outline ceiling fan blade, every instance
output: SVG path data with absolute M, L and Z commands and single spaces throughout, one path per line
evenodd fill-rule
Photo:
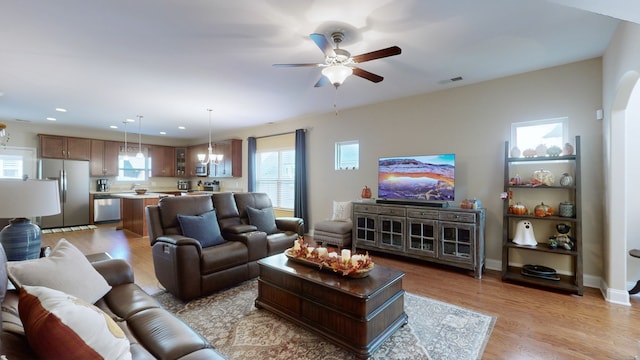
M 310 37 L 314 42 L 323 52 L 327 57 L 335 57 L 336 55 L 333 48 L 327 39 L 323 34 L 313 33 L 314 34 L 310 34 Z
M 353 75 L 358 76 L 373 82 L 376 83 L 380 82 L 384 79 L 383 77 L 373 73 L 367 71 L 360 68 L 354 67 L 353 70 Z
M 310 63 L 304 63 L 300 64 L 274 64 L 271 66 L 276 67 L 318 67 L 323 65 L 324 64 Z
M 323 75 L 317 82 L 314 86 L 315 87 L 321 87 L 329 84 L 329 81 L 327 77 Z
M 397 55 L 401 54 L 401 50 L 398 46 L 395 46 L 387 48 L 351 57 L 356 63 L 360 63 L 376 59 Z

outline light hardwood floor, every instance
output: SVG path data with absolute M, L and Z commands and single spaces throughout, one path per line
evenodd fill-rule
M 442 268 L 424 263 L 374 254 L 375 263 L 405 271 L 404 286 L 406 291 L 460 306 L 498 317 L 484 354 L 483 359 L 632 359 L 637 355 L 640 338 L 640 297 L 632 296 L 632 306 L 617 305 L 606 302 L 598 289 L 586 288 L 583 296 L 569 295 L 502 282 L 497 271 L 486 271 L 482 280 L 477 280 L 464 271 Z M 149 240 L 121 230 L 116 230 L 116 224 L 106 224 L 92 230 L 50 234 L 43 235 L 43 245 L 53 246 L 61 238 L 66 238 L 86 254 L 106 251 L 114 257 L 128 260 L 134 267 L 136 282 L 149 293 L 157 293 L 161 288 L 154 275 Z

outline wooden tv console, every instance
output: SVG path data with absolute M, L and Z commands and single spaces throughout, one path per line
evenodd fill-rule
M 484 243 L 485 221 L 486 209 L 464 209 L 458 208 L 421 206 L 417 204 L 400 204 L 378 203 L 370 201 L 354 201 L 352 208 L 353 229 L 352 238 L 356 248 L 376 251 L 404 256 L 471 270 L 477 279 L 481 278 L 485 263 Z

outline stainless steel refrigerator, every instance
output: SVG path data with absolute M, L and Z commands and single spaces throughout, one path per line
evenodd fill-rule
M 44 229 L 49 228 L 77 226 L 89 224 L 89 213 L 90 209 L 89 200 L 90 184 L 89 161 L 53 159 L 40 159 L 38 165 L 38 179 L 54 179 L 58 181 L 60 195 L 61 213 L 56 215 L 40 217 L 39 226 Z

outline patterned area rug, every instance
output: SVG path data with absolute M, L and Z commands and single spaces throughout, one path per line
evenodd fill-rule
M 185 303 L 165 292 L 156 296 L 162 305 L 208 339 L 213 346 L 230 359 L 319 359 L 332 360 L 355 359 L 352 354 L 328 342 L 323 338 L 263 309 L 258 309 L 253 305 L 258 293 L 257 280 L 251 280 L 231 289 Z M 466 309 L 412 294 L 405 293 L 405 311 L 410 319 L 408 325 L 402 327 L 380 346 L 374 354 L 373 359 L 436 359 L 480 359 L 497 318 Z

